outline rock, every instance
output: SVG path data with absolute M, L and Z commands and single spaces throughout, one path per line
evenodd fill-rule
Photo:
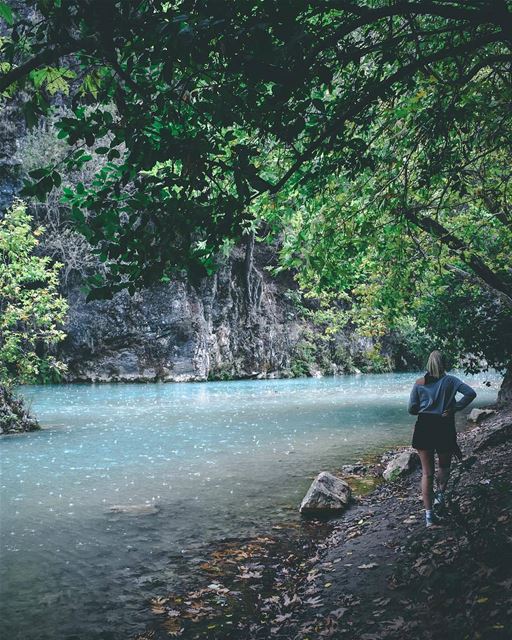
M 496 411 L 488 409 L 483 409 L 473 408 L 468 417 L 468 420 L 477 423 L 497 413 Z
M 37 420 L 32 417 L 21 399 L 15 397 L 10 390 L 0 384 L 0 434 L 13 434 L 37 430 L 40 428 Z
M 283 277 L 277 282 L 263 268 L 272 261 L 272 250 L 265 247 L 255 249 L 254 264 L 250 277 L 254 290 L 254 298 L 248 307 L 246 292 L 247 279 L 244 273 L 244 251 L 236 246 L 229 258 L 213 275 L 193 283 L 177 276 L 171 283 L 155 285 L 142 289 L 130 296 L 127 291 L 117 293 L 112 299 L 86 302 L 80 286 L 71 287 L 67 293 L 70 306 L 66 328 L 67 338 L 59 347 L 59 356 L 68 366 L 67 381 L 167 381 L 172 382 L 218 380 L 236 378 L 277 377 L 290 368 L 294 350 L 308 326 L 285 295 L 294 280 Z M 294 319 L 287 319 L 287 313 L 294 310 Z
M 251 301 L 247 299 L 247 276 L 244 271 L 245 251 L 237 246 L 214 274 L 194 283 L 178 275 L 169 284 L 154 284 L 131 295 L 126 291 L 117 292 L 111 300 L 87 301 L 80 282 L 70 281 L 65 291 L 70 306 L 65 330 L 68 336 L 57 348 L 57 355 L 67 366 L 66 382 L 140 382 L 163 381 L 169 382 L 290 377 L 298 356 L 305 374 L 317 377 L 329 369 L 329 364 L 336 364 L 341 372 L 347 368 L 346 358 L 364 360 L 375 346 L 373 342 L 350 331 L 336 333 L 337 363 L 332 362 L 332 343 L 314 337 L 322 332 L 299 312 L 289 293 L 295 285 L 292 275 L 283 273 L 277 278 L 271 276 L 265 268 L 276 260 L 276 247 L 259 244 L 254 248 L 254 263 L 249 277 L 253 294 Z
M 475 451 L 478 452 L 490 447 L 494 447 L 507 441 L 512 438 L 512 419 L 505 422 L 490 430 L 483 433 L 477 440 L 475 444 Z
M 388 463 L 383 473 L 384 480 L 392 481 L 409 473 L 415 469 L 421 464 L 417 453 L 411 450 L 406 450 L 394 456 Z
M 361 475 L 368 473 L 368 466 L 361 463 L 357 463 L 353 464 L 342 465 L 341 470 L 344 474 L 348 474 Z
M 351 497 L 351 489 L 347 482 L 327 472 L 321 472 L 314 480 L 302 502 L 300 508 L 300 512 L 304 514 L 314 514 L 321 515 L 336 514 L 344 510 L 349 504 Z
M 160 509 L 158 506 L 154 505 L 142 504 L 137 505 L 112 505 L 109 509 L 109 513 L 124 514 L 133 516 L 146 515 L 153 515 L 159 513 Z

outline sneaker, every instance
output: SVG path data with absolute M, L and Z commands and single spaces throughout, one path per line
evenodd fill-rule
M 440 524 L 440 520 L 433 513 L 432 515 L 426 514 L 426 520 L 425 518 L 426 527 L 430 527 L 432 526 L 439 525 Z
M 443 491 L 437 491 L 434 496 L 433 506 L 441 509 L 445 507 L 445 496 Z

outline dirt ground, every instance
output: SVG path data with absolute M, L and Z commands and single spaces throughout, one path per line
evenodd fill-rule
M 381 484 L 374 491 L 358 499 L 342 518 L 330 523 L 312 521 L 295 528 L 274 528 L 268 535 L 242 543 L 229 542 L 216 548 L 201 566 L 205 584 L 191 591 L 154 598 L 149 604 L 155 616 L 155 624 L 137 639 L 174 637 L 191 638 L 316 640 L 325 637 L 364 640 L 391 640 L 409 637 L 422 640 L 465 639 L 504 640 L 512 637 L 512 498 L 511 475 L 512 409 L 487 419 L 478 427 L 458 436 L 465 460 L 454 464 L 448 488 L 447 508 L 441 525 L 426 529 L 419 488 L 420 470 L 392 483 Z M 376 466 L 364 470 L 371 476 Z

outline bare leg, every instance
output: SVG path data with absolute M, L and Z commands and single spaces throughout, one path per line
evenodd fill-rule
M 448 452 L 450 453 L 438 454 L 439 468 L 437 474 L 437 483 L 439 491 L 444 491 L 446 488 L 450 473 L 450 468 L 452 456 L 452 452 Z
M 433 490 L 434 466 L 434 451 L 430 450 L 418 450 L 419 455 L 422 467 L 422 477 L 421 484 L 423 503 L 426 510 L 432 510 Z

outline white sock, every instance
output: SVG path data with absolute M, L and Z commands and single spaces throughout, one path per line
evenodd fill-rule
M 425 510 L 426 516 L 427 519 L 431 519 L 433 514 L 433 512 L 434 511 L 426 509 L 428 510 Z

